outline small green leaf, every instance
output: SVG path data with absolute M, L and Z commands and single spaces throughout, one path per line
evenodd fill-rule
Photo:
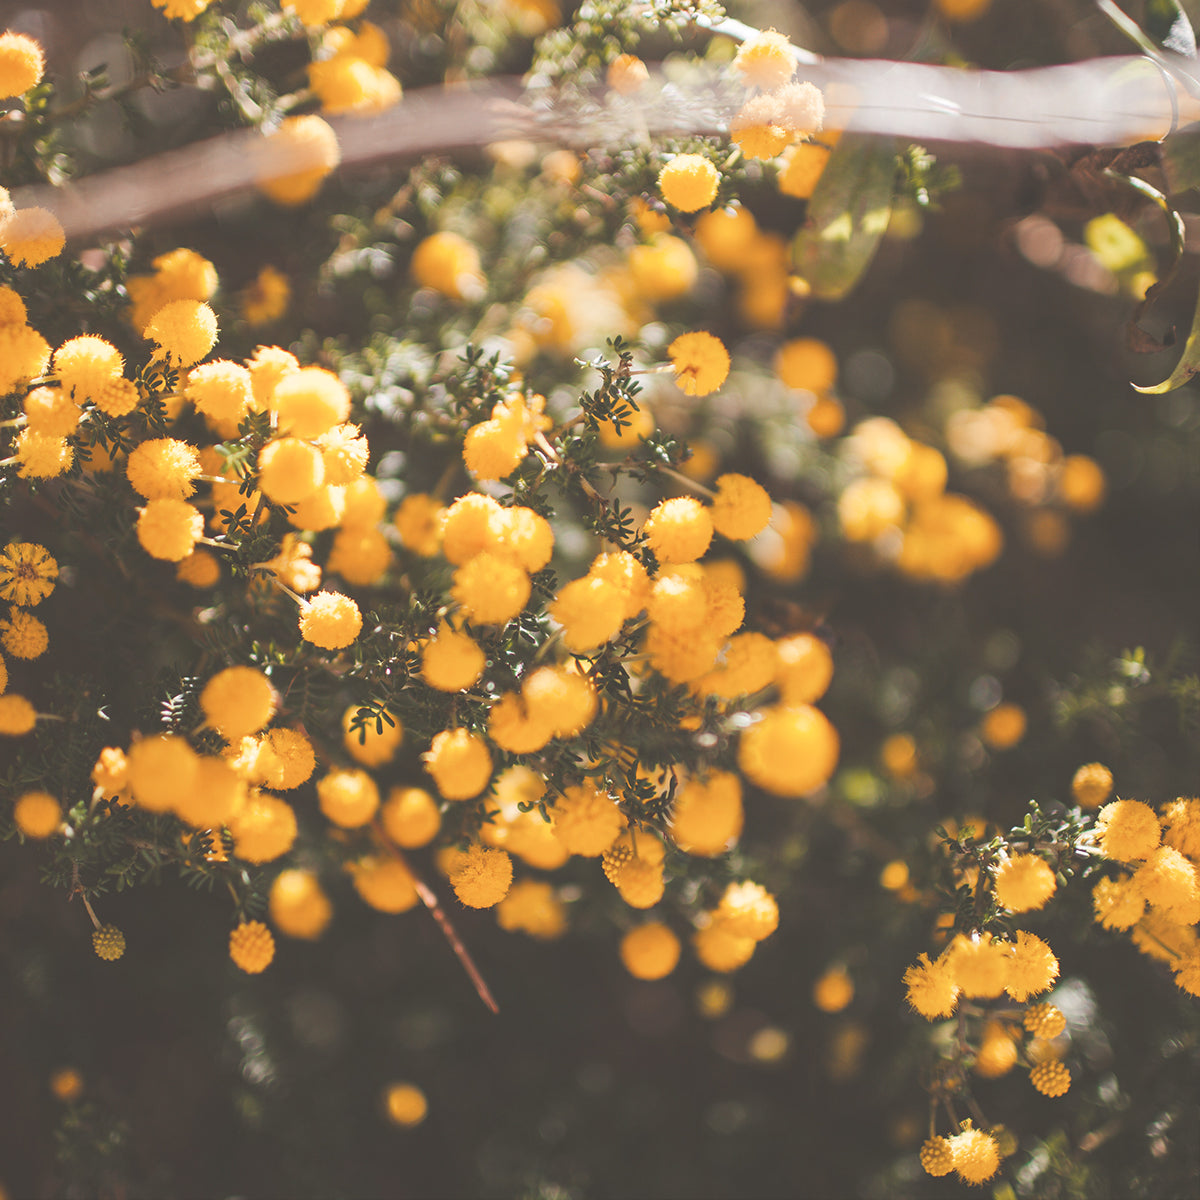
M 808 219 L 792 244 L 798 273 L 809 283 L 813 295 L 821 300 L 840 300 L 853 289 L 871 262 L 890 220 L 897 168 L 895 145 L 890 138 L 848 133 L 839 140 L 808 204 Z

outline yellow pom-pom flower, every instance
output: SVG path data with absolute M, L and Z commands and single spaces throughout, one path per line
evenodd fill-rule
M 1050 987 L 1059 974 L 1059 964 L 1048 944 L 1033 934 L 1022 930 L 1017 932 L 1015 941 L 1009 948 L 1007 975 L 1004 988 L 1015 1001 L 1022 1002 Z
M 334 130 L 319 116 L 312 114 L 286 118 L 261 146 L 258 188 L 277 204 L 291 207 L 303 204 L 315 196 L 324 180 L 340 162 L 340 150 Z
M 362 627 L 362 618 L 357 604 L 347 596 L 336 592 L 322 591 L 305 603 L 301 610 L 299 629 L 303 639 L 325 650 L 340 650 L 350 645 L 358 636 Z
M 612 844 L 625 826 L 625 820 L 614 799 L 589 779 L 578 785 L 567 786 L 550 811 L 554 835 L 569 853 L 590 857 L 598 857 Z
M 221 671 L 212 677 L 200 693 L 199 703 L 209 725 L 229 742 L 259 731 L 269 723 L 276 711 L 276 696 L 269 680 L 261 670 L 248 666 L 234 666 Z
M 268 442 L 258 454 L 258 483 L 264 495 L 279 504 L 296 505 L 311 497 L 323 483 L 325 475 L 324 460 L 319 450 L 307 442 L 291 437 L 282 437 Z
M 731 772 L 713 771 L 705 780 L 694 778 L 685 783 L 676 793 L 672 814 L 672 836 L 677 846 L 689 854 L 711 857 L 721 854 L 741 835 L 744 819 L 740 778 Z
M 294 843 L 298 830 L 295 812 L 287 802 L 267 792 L 252 791 L 246 803 L 231 816 L 227 826 L 234 839 L 234 853 L 246 862 L 261 863 L 273 861 L 288 852 Z
M 824 695 L 832 679 L 834 668 L 832 654 L 827 644 L 815 635 L 804 633 L 782 639 L 776 643 L 776 682 L 783 702 L 788 705 L 811 704 Z
M 748 540 L 766 528 L 771 516 L 771 500 L 765 489 L 751 478 L 738 474 L 724 474 L 716 480 L 717 494 L 710 510 L 715 531 L 730 540 Z
M 54 214 L 43 208 L 18 209 L 12 216 L 0 222 L 0 247 L 16 266 L 36 267 L 61 253 L 65 245 L 65 234 L 62 226 Z
M 92 937 L 93 948 L 97 956 L 108 961 L 114 961 L 119 959 L 123 956 L 126 944 L 124 935 L 118 927 L 107 923 L 94 930 Z
M 953 1170 L 953 1154 L 950 1142 L 946 1137 L 932 1136 L 922 1144 L 919 1157 L 921 1164 L 926 1173 L 935 1177 L 945 1176 Z
M 13 819 L 19 831 L 27 837 L 40 840 L 50 837 L 59 827 L 62 821 L 62 808 L 58 801 L 47 792 L 35 790 L 24 793 L 15 802 L 12 813 Z
M 422 756 L 427 770 L 434 780 L 441 795 L 450 800 L 464 800 L 473 798 L 483 791 L 491 777 L 493 766 L 491 755 L 483 739 L 463 728 L 441 730 L 432 740 L 430 749 Z
M 670 344 L 668 352 L 678 385 L 687 395 L 704 396 L 718 390 L 726 380 L 730 367 L 730 356 L 721 340 L 704 330 L 679 335 Z
M 994 880 L 994 892 L 998 905 L 1013 912 L 1023 912 L 1041 909 L 1057 889 L 1057 882 L 1054 872 L 1042 858 L 1029 854 L 1015 854 L 1003 861 L 996 870 Z
M 262 973 L 273 959 L 275 952 L 274 939 L 268 927 L 261 921 L 241 922 L 231 933 L 229 940 L 229 957 L 243 971 L 250 974 Z
M 143 337 L 157 344 L 161 352 L 182 367 L 189 367 L 197 363 L 209 353 L 216 344 L 218 329 L 215 313 L 207 303 L 190 299 L 179 299 L 165 304 L 153 315 L 143 330 Z
M 451 594 L 465 616 L 480 625 L 504 624 L 519 615 L 529 600 L 531 585 L 529 576 L 523 568 L 516 563 L 495 553 L 484 551 L 474 556 L 455 571 Z
M 1023 1023 L 1027 1031 L 1037 1039 L 1051 1040 L 1061 1035 L 1066 1030 L 1066 1017 L 1059 1008 L 1045 1002 L 1029 1007 L 1023 1016 Z
M 46 651 L 49 643 L 48 635 L 45 625 L 30 613 L 14 608 L 6 619 L 0 619 L 0 645 L 16 658 L 31 660 L 38 658 Z
M 1135 862 L 1147 858 L 1160 844 L 1161 830 L 1160 821 L 1150 806 L 1139 801 L 1118 799 L 1104 806 L 1100 811 L 1096 826 L 1100 848 L 1106 857 L 1121 862 Z
M 170 498 L 184 501 L 195 492 L 195 477 L 201 473 L 201 463 L 194 447 L 187 442 L 171 438 L 161 438 L 144 441 L 130 452 L 126 468 L 126 474 L 134 490 L 149 500 Z
M 397 845 L 406 848 L 414 848 L 426 845 L 435 837 L 441 827 L 441 815 L 436 801 L 425 789 L 413 787 L 393 787 L 382 808 L 381 817 L 385 832 Z
M 681 948 L 680 940 L 670 928 L 661 922 L 647 922 L 628 931 L 622 938 L 619 951 L 622 963 L 632 976 L 644 980 L 656 980 L 666 977 L 674 970 L 680 956 Z
M 760 885 L 751 881 L 740 883 L 729 883 L 715 912 L 729 932 L 739 937 L 749 937 L 756 941 L 761 941 L 772 934 L 778 926 L 779 912 L 775 898 Z
M 504 851 L 475 844 L 457 857 L 450 875 L 450 882 L 460 902 L 469 907 L 488 908 L 498 904 L 507 894 L 512 881 L 513 870 L 511 857 Z
M 375 856 L 361 859 L 352 864 L 350 868 L 355 889 L 366 904 L 379 911 L 395 914 L 407 911 L 418 903 L 419 897 L 413 874 L 404 863 L 391 856 Z
M 321 812 L 333 823 L 343 828 L 358 828 L 370 821 L 379 807 L 380 798 L 377 786 L 371 776 L 361 769 L 332 771 L 317 781 L 316 788 Z
M 123 373 L 124 361 L 118 350 L 102 337 L 84 334 L 64 342 L 53 354 L 53 369 L 64 392 L 73 395 L 78 404 L 103 391 L 104 387 Z
M 139 543 L 153 558 L 179 563 L 193 553 L 196 543 L 203 535 L 204 525 L 203 516 L 197 508 L 183 500 L 172 498 L 151 499 L 140 511 L 136 529 Z
M 0 553 L 0 598 L 23 607 L 35 607 L 53 591 L 59 572 L 58 563 L 40 543 L 14 542 L 7 544 Z
M 1030 1083 L 1043 1095 L 1054 1098 L 1064 1095 L 1070 1088 L 1071 1076 L 1067 1067 L 1059 1060 L 1052 1059 L 1035 1066 L 1030 1073 Z
M 738 970 L 750 960 L 757 944 L 752 938 L 738 936 L 727 929 L 723 923 L 707 916 L 708 923 L 695 931 L 692 940 L 692 946 L 698 960 L 708 969 L 722 973 L 728 973 Z
M 427 643 L 422 654 L 422 676 L 429 685 L 440 691 L 455 692 L 469 689 L 479 680 L 486 664 L 486 658 L 478 643 L 468 636 L 443 623 L 439 628 L 437 635 Z
M 371 715 L 355 729 L 355 721 L 361 706 L 351 705 L 343 715 L 343 743 L 348 753 L 357 761 L 365 766 L 378 766 L 393 760 L 403 740 L 403 726 L 395 714 L 387 713 L 387 718 Z
M 950 959 L 944 954 L 931 961 L 924 952 L 918 958 L 917 962 L 907 969 L 903 978 L 910 1006 L 928 1020 L 933 1020 L 951 1015 L 956 1008 L 961 989 L 957 982 Z
M 198 756 L 185 739 L 175 734 L 163 734 L 140 739 L 130 747 L 127 757 L 130 787 L 137 804 L 151 812 L 167 812 L 173 807 L 178 793 L 192 790 L 198 766 Z
M 411 263 L 412 274 L 419 286 L 433 289 L 454 300 L 471 300 L 479 298 L 483 292 L 483 279 L 478 251 L 467 239 L 452 231 L 441 231 L 428 236 L 416 246 Z
M 695 212 L 710 205 L 716 196 L 720 180 L 719 172 L 709 160 L 700 155 L 692 154 L 679 154 L 664 166 L 658 176 L 659 191 L 665 201 L 680 211 L 686 213 Z
M 1112 792 L 1113 780 L 1111 771 L 1101 763 L 1092 763 L 1079 766 L 1072 779 L 1071 788 L 1075 800 L 1082 808 L 1098 808 Z
M 991 748 L 997 750 L 1009 749 L 1019 743 L 1024 736 L 1027 726 L 1026 714 L 1020 706 L 1010 703 L 1004 703 L 998 705 L 986 714 L 981 724 L 980 734 L 984 742 Z
M 406 1083 L 396 1083 L 387 1088 L 384 1099 L 388 1118 L 395 1124 L 408 1129 L 420 1125 L 428 1113 L 428 1102 L 422 1090 L 414 1085 Z
M 11 736 L 22 736 L 34 729 L 37 717 L 36 709 L 26 697 L 13 693 L 0 696 L 0 735 Z
M 999 1167 L 999 1149 L 995 1138 L 985 1132 L 968 1127 L 970 1122 L 964 1122 L 965 1130 L 949 1139 L 955 1172 L 966 1182 L 973 1185 L 982 1184 L 994 1176 Z
M 314 940 L 320 937 L 327 927 L 332 917 L 332 907 L 315 874 L 307 870 L 292 868 L 281 872 L 272 883 L 268 896 L 268 908 L 271 921 L 280 932 L 290 937 L 307 940 Z
M 27 35 L 6 30 L 0 37 L 0 99 L 23 95 L 41 81 L 44 71 L 44 53 L 39 43 Z
M 708 548 L 713 534 L 712 518 L 706 507 L 693 497 L 679 497 L 661 502 L 650 514 L 643 526 L 643 532 L 660 563 L 667 564 L 692 562 L 700 558 Z
M 527 879 L 515 882 L 496 908 L 498 925 L 507 931 L 520 931 L 540 940 L 554 940 L 564 933 L 567 925 L 564 905 L 553 886 L 546 881 Z
M 808 705 L 774 707 L 760 712 L 761 719 L 742 733 L 738 749 L 738 762 L 744 776 L 766 790 L 783 796 L 804 796 L 826 785 L 837 765 L 840 748 L 837 732 L 822 712 Z
M 796 58 L 789 38 L 773 29 L 759 31 L 742 43 L 733 61 L 733 67 L 747 86 L 767 90 L 785 85 L 792 79 L 796 69 Z
M 346 421 L 350 410 L 350 394 L 341 380 L 331 372 L 319 367 L 304 367 L 290 373 L 280 380 L 274 389 L 270 408 L 276 413 L 280 430 L 300 439 L 314 439 L 329 432 L 333 427 Z
M 826 971 L 815 983 L 813 989 L 813 1001 L 817 1008 L 826 1013 L 835 1013 L 844 1010 L 851 1002 L 855 993 L 853 981 L 844 967 L 836 966 Z

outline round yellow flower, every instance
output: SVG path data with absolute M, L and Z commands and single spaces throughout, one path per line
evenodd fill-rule
M 149 811 L 166 812 L 173 808 L 177 794 L 192 790 L 198 765 L 198 756 L 185 739 L 175 734 L 163 734 L 144 738 L 133 743 L 128 752 L 129 785 L 138 804 Z
M 956 980 L 950 959 L 945 953 L 932 961 L 923 953 L 918 958 L 917 962 L 907 969 L 903 978 L 910 1006 L 928 1020 L 932 1020 L 951 1015 L 956 1007 L 961 990 Z
M 305 367 L 289 373 L 275 385 L 270 408 L 277 414 L 279 430 L 299 439 L 314 439 L 329 432 L 333 427 L 346 421 L 350 410 L 350 396 L 348 390 L 338 377 L 329 371 L 318 367 Z
M 836 769 L 840 747 L 837 732 L 822 712 L 808 705 L 772 707 L 762 711 L 760 720 L 742 733 L 738 750 L 738 762 L 744 776 L 766 790 L 783 796 L 803 796 L 825 785 Z
M 835 1013 L 844 1010 L 852 1001 L 855 991 L 853 982 L 844 967 L 836 966 L 826 971 L 815 983 L 813 989 L 813 1001 L 817 1008 L 826 1013 Z
M 531 585 L 529 576 L 521 566 L 499 555 L 485 551 L 471 558 L 455 571 L 451 594 L 465 616 L 477 624 L 504 624 L 519 615 L 529 600 Z
M 955 1172 L 968 1184 L 982 1184 L 994 1176 L 999 1167 L 999 1151 L 997 1142 L 991 1135 L 968 1127 L 959 1134 L 949 1139 Z
M 303 639 L 325 650 L 340 650 L 350 645 L 358 636 L 362 627 L 362 618 L 357 604 L 347 596 L 336 592 L 322 591 L 304 604 L 301 610 L 299 629 Z
M 45 547 L 36 543 L 9 542 L 0 553 L 0 598 L 23 607 L 35 607 L 53 591 L 59 572 L 58 564 Z
M 491 755 L 483 739 L 463 728 L 441 730 L 432 740 L 430 748 L 422 757 L 442 796 L 450 800 L 464 800 L 473 798 L 483 791 L 491 777 L 493 766 Z
M 499 926 L 507 931 L 521 931 L 540 940 L 554 940 L 565 932 L 567 923 L 564 905 L 553 886 L 546 881 L 526 879 L 515 883 L 497 907 L 497 919 Z
M 378 766 L 393 760 L 403 740 L 403 726 L 394 714 L 388 713 L 389 721 L 374 715 L 354 729 L 354 724 L 360 705 L 350 705 L 343 715 L 343 743 L 348 753 L 357 761 L 365 766 Z
M 454 300 L 475 300 L 483 294 L 483 279 L 479 254 L 475 247 L 462 236 L 449 230 L 432 234 L 421 241 L 415 249 L 411 263 L 412 274 L 419 286 L 433 289 Z
M 16 266 L 36 267 L 61 253 L 65 245 L 65 234 L 62 226 L 54 214 L 44 208 L 34 207 L 18 210 L 6 220 L 0 222 L 0 247 Z
M 419 897 L 414 877 L 406 865 L 393 856 L 384 855 L 360 859 L 350 866 L 354 887 L 366 904 L 380 911 L 394 914 L 407 911 L 418 903 Z
M 33 705 L 26 697 L 13 693 L 0 696 L 0 735 L 9 736 L 22 736 L 35 728 L 37 713 Z
M 275 950 L 274 940 L 267 926 L 260 921 L 242 922 L 231 932 L 229 940 L 229 955 L 233 962 L 246 973 L 254 974 L 263 972 L 274 958 Z
M 1118 799 L 1104 806 L 1100 811 L 1096 826 L 1100 848 L 1106 857 L 1121 862 L 1133 862 L 1147 858 L 1160 844 L 1161 830 L 1160 821 L 1150 806 L 1139 801 Z
M 171 438 L 159 438 L 143 442 L 130 452 L 126 468 L 126 474 L 134 490 L 149 500 L 170 498 L 184 501 L 195 492 L 195 477 L 201 473 L 201 464 L 195 448 L 187 442 Z
M 204 524 L 203 517 L 197 508 L 183 500 L 172 498 L 150 499 L 141 510 L 137 524 L 137 535 L 139 543 L 151 556 L 165 561 L 180 562 L 192 554 L 199 538 L 203 536 Z
M 1014 1000 L 1021 1002 L 1049 988 L 1059 974 L 1059 963 L 1048 945 L 1040 938 L 1022 930 L 1017 932 L 1015 942 L 1010 946 L 1005 989 Z
M 747 86 L 767 90 L 782 86 L 791 80 L 796 70 L 796 60 L 793 48 L 788 37 L 772 28 L 765 31 L 759 31 L 742 43 L 733 61 L 733 66 Z
M 124 369 L 124 360 L 119 351 L 101 336 L 83 335 L 64 342 L 53 354 L 53 369 L 64 391 L 73 395 L 79 403 L 91 398 L 113 380 L 121 376 Z
M 443 623 L 439 628 L 437 635 L 427 643 L 422 654 L 422 677 L 436 690 L 454 692 L 470 689 L 479 679 L 486 664 L 486 658 L 478 643 L 468 636 Z
M 58 829 L 62 821 L 62 810 L 58 801 L 46 791 L 28 791 L 17 798 L 13 808 L 12 817 L 19 831 L 27 837 L 41 840 L 49 837 Z
M 168 302 L 153 315 L 143 330 L 143 336 L 158 345 L 163 354 L 169 356 L 179 367 L 190 367 L 206 356 L 216 344 L 218 328 L 215 314 L 207 303 L 189 299 L 181 299 Z
M 261 163 L 258 186 L 270 199 L 283 206 L 295 206 L 305 203 L 317 193 L 323 181 L 340 162 L 340 150 L 334 130 L 319 116 L 311 114 L 287 118 L 267 138 L 260 151 Z
M 550 809 L 553 831 L 558 840 L 569 853 L 590 857 L 598 857 L 612 844 L 625 826 L 625 819 L 613 798 L 589 779 L 580 784 L 566 787 Z
M 413 787 L 393 787 L 382 809 L 381 816 L 385 832 L 398 845 L 405 848 L 414 848 L 426 845 L 435 837 L 441 826 L 441 815 L 436 801 L 425 789 Z
M 682 212 L 691 213 L 706 207 L 716 198 L 720 176 L 715 166 L 703 156 L 694 154 L 679 154 L 661 169 L 658 179 L 659 191 L 665 201 Z
M 667 348 L 679 387 L 688 395 L 697 396 L 707 395 L 719 389 L 727 378 L 730 367 L 730 357 L 723 343 L 713 335 L 702 330 L 678 335 Z
M 388 1086 L 384 1098 L 388 1118 L 395 1124 L 408 1128 L 416 1127 L 425 1119 L 428 1109 L 428 1103 L 422 1090 L 414 1085 L 405 1083 L 399 1083 Z
M 321 812 L 333 823 L 343 828 L 358 828 L 370 821 L 379 807 L 380 799 L 378 789 L 372 777 L 360 769 L 334 770 L 317 781 L 316 788 Z
M 450 875 L 450 881 L 457 897 L 466 906 L 477 908 L 489 908 L 499 903 L 508 892 L 512 880 L 513 870 L 511 857 L 503 850 L 488 848 L 475 844 L 457 857 Z
M 986 714 L 981 725 L 980 734 L 984 742 L 993 749 L 998 750 L 1008 749 L 1019 743 L 1026 733 L 1027 721 L 1026 714 L 1020 706 L 1010 703 L 1004 703 L 998 705 Z
M 319 938 L 332 919 L 332 907 L 315 874 L 310 871 L 292 868 L 282 871 L 272 883 L 268 897 L 268 907 L 271 921 L 280 932 L 291 937 L 308 940 Z
M 720 476 L 716 481 L 717 495 L 711 507 L 711 515 L 715 531 L 730 540 L 749 540 L 768 526 L 772 510 L 770 497 L 762 486 L 747 476 L 733 473 Z
M 124 935 L 120 929 L 114 925 L 106 924 L 94 930 L 92 937 L 93 948 L 97 956 L 108 961 L 114 961 L 119 959 L 123 956 L 126 944 Z
M 294 843 L 298 830 L 295 812 L 287 802 L 269 793 L 254 790 L 243 807 L 234 813 L 228 822 L 228 828 L 234 839 L 234 854 L 250 863 L 261 863 L 273 861 L 288 852 Z
M 1034 1067 L 1030 1073 L 1030 1082 L 1042 1094 L 1052 1098 L 1062 1096 L 1070 1089 L 1071 1077 L 1068 1068 L 1060 1061 L 1051 1059 Z
M 261 670 L 248 666 L 234 666 L 219 672 L 210 679 L 201 692 L 199 702 L 209 725 L 229 742 L 257 732 L 268 724 L 276 711 L 276 695 L 269 680 Z
M 44 71 L 44 53 L 39 43 L 27 35 L 6 30 L 0 37 L 0 99 L 23 95 L 41 81 Z
M 1082 808 L 1097 808 L 1106 800 L 1111 793 L 1113 782 L 1111 771 L 1101 763 L 1093 763 L 1080 766 L 1073 776 L 1071 786 L 1073 797 Z
M 1042 908 L 1057 889 L 1057 880 L 1051 867 L 1041 858 L 1030 854 L 1016 854 L 1003 861 L 996 870 L 994 880 L 994 891 L 997 903 L 1012 912 L 1033 911 Z
M 657 980 L 665 977 L 673 971 L 679 959 L 681 948 L 680 940 L 669 927 L 660 922 L 649 922 L 629 930 L 621 940 L 619 952 L 623 965 L 636 978 L 644 980 Z
M 643 532 L 649 545 L 661 564 L 686 563 L 699 559 L 709 547 L 713 532 L 712 518 L 706 507 L 693 497 L 679 497 L 661 502 L 650 514 L 643 526 Z
M 677 790 L 671 816 L 673 840 L 679 848 L 692 855 L 712 857 L 722 854 L 740 836 L 744 821 L 741 782 L 732 772 L 714 771 L 705 779 L 693 778 Z
M 949 1141 L 946 1137 L 932 1136 L 922 1144 L 919 1157 L 921 1164 L 926 1173 L 935 1177 L 945 1176 L 953 1170 L 953 1152 Z
M 0 620 L 0 645 L 16 658 L 31 660 L 37 658 L 47 650 L 49 638 L 45 625 L 34 616 L 20 609 L 13 608 L 7 619 Z

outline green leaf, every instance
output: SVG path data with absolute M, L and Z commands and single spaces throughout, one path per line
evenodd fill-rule
M 793 249 L 797 271 L 809 284 L 816 299 L 840 300 L 853 289 L 871 262 L 890 220 L 897 168 L 895 147 L 892 138 L 847 133 L 839 140 L 809 202 L 807 221 L 794 240 Z

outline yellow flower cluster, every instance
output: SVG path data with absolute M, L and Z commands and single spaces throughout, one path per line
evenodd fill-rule
M 1100 808 L 1094 834 L 1103 856 L 1130 869 L 1098 881 L 1092 895 L 1095 920 L 1107 929 L 1128 930 L 1138 950 L 1171 966 L 1178 987 L 1200 997 L 1200 840 L 1200 800 L 1182 797 L 1163 805 L 1157 813 L 1142 801 L 1117 799 Z
M 377 113 L 398 103 L 401 98 L 401 83 L 385 68 L 391 51 L 387 36 L 382 29 L 368 21 L 362 21 L 356 31 L 344 26 L 333 26 L 326 30 L 321 47 L 330 55 L 313 62 L 308 67 L 309 87 L 321 102 L 322 111 L 331 115 L 350 113 L 364 115 Z

